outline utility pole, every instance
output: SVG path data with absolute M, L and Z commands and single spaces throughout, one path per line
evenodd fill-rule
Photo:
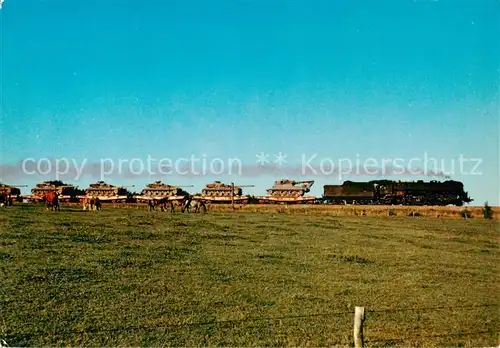
M 232 185 L 231 198 L 231 202 L 232 210 L 234 210 L 234 188 L 235 186 L 233 181 L 231 184 Z
M 231 182 L 232 189 L 231 192 L 231 202 L 232 210 L 234 210 L 234 196 L 235 186 L 234 182 Z M 254 187 L 254 185 L 238 185 L 238 187 Z

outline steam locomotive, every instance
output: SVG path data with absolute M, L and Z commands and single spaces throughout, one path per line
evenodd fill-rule
M 473 201 L 464 190 L 464 186 L 461 182 L 449 180 L 442 182 L 435 181 L 425 182 L 421 180 L 410 182 L 383 180 L 374 180 L 376 181 L 360 182 L 346 181 L 341 185 L 325 185 L 322 200 L 324 204 L 357 204 L 406 205 L 452 205 L 461 206 L 465 203 L 469 203 Z

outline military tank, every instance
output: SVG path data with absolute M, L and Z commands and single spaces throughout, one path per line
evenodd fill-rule
M 202 189 L 202 195 L 206 197 L 231 197 L 232 195 L 237 196 L 241 196 L 243 193 L 242 188 L 238 186 L 234 186 L 229 184 L 225 184 L 220 181 L 215 181 L 212 183 L 206 184 L 204 189 Z
M 206 184 L 202 190 L 201 195 L 195 197 L 209 201 L 213 203 L 228 203 L 232 202 L 241 203 L 246 203 L 250 197 L 243 195 L 243 191 L 242 187 L 253 187 L 253 185 L 234 185 L 234 183 L 228 184 L 223 183 L 220 181 L 214 181 L 214 182 Z
M 31 189 L 32 196 L 37 199 L 42 199 L 46 193 L 50 192 L 54 192 L 59 194 L 63 199 L 65 198 L 69 199 L 74 195 L 75 189 L 73 185 L 66 184 L 58 180 L 53 181 L 45 181 L 41 183 L 37 184 L 35 188 Z
M 156 181 L 146 185 L 146 187 L 141 191 L 141 195 L 145 196 L 160 197 L 184 196 L 189 194 L 181 188 L 186 187 L 193 187 L 193 185 L 181 186 L 175 186 L 163 183 L 162 181 Z
M 9 204 L 13 201 L 18 201 L 20 200 L 21 192 L 20 187 L 27 187 L 27 185 L 10 185 L 4 184 L 0 182 L 0 203 L 5 203 L 5 202 Z
M 128 186 L 118 186 L 107 183 L 103 181 L 99 181 L 88 186 L 90 187 L 84 190 L 87 196 L 95 197 L 99 197 L 100 200 L 112 200 L 110 201 L 126 200 L 130 194 L 126 187 L 134 187 L 134 185 Z
M 181 188 L 185 187 L 193 187 L 193 185 L 179 186 L 175 186 L 163 183 L 162 181 L 156 181 L 146 185 L 146 187 L 141 191 L 140 195 L 134 196 L 137 201 L 147 201 L 161 199 L 166 198 L 169 200 L 181 200 L 185 197 L 190 194 Z
M 309 192 L 311 187 L 314 183 L 314 181 L 299 181 L 287 179 L 281 179 L 276 181 L 275 181 L 272 187 L 266 190 L 268 195 L 260 198 L 261 203 L 279 202 L 288 203 L 297 203 L 301 202 L 314 201 L 316 197 L 308 197 L 303 195 Z
M 21 190 L 18 188 L 23 187 L 27 187 L 27 185 L 10 185 L 4 184 L 0 182 L 0 194 L 6 195 L 9 196 L 17 196 L 21 195 Z
M 274 184 L 271 188 L 267 189 L 268 196 L 279 197 L 298 197 L 302 196 L 306 193 L 310 192 L 310 188 L 314 183 L 314 181 L 298 181 L 286 179 L 282 179 L 274 182 Z

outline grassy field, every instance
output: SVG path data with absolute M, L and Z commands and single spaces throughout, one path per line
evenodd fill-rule
M 415 216 L 415 215 L 432 218 L 446 218 L 463 219 L 466 211 L 468 217 L 476 219 L 484 219 L 483 210 L 484 206 L 465 206 L 461 207 L 453 206 L 415 206 L 351 205 L 296 204 L 291 205 L 269 204 L 235 204 L 235 210 L 242 213 L 277 213 L 309 215 L 324 215 L 341 217 L 344 216 L 377 216 L 381 217 L 390 216 Z M 146 209 L 147 205 L 139 203 L 137 204 L 133 203 L 119 204 L 105 203 L 104 207 L 115 207 L 125 209 Z M 209 206 L 209 210 L 213 212 L 232 212 L 234 208 L 229 204 L 213 204 Z M 493 215 L 492 218 L 496 220 L 500 220 L 500 207 L 491 207 Z M 70 204 L 74 207 L 78 207 L 78 204 Z
M 285 205 L 267 204 L 259 205 L 249 204 L 247 205 L 235 205 L 238 211 L 243 212 L 263 213 L 267 212 L 295 214 L 340 216 L 415 216 L 415 215 L 434 218 L 464 218 L 464 212 L 467 212 L 467 217 L 478 219 L 484 219 L 483 210 L 483 206 L 465 206 L 461 207 L 451 206 L 405 206 L 349 205 Z M 228 212 L 233 210 L 230 204 L 213 204 L 210 208 L 211 211 L 222 212 Z M 491 207 L 493 215 L 493 219 L 500 220 L 500 207 Z
M 144 209 L 119 209 L 106 206 L 102 212 L 84 212 L 76 206 L 57 212 L 45 212 L 38 206 L 14 206 L 0 212 L 0 264 L 2 275 L 0 337 L 11 346 L 74 345 L 97 346 L 217 345 L 242 346 L 319 346 L 352 344 L 353 306 L 364 306 L 367 310 L 365 336 L 366 346 L 498 346 L 500 342 L 499 221 L 397 216 L 336 216 L 332 214 L 284 214 L 280 211 L 248 213 L 243 211 L 196 214 L 149 212 Z

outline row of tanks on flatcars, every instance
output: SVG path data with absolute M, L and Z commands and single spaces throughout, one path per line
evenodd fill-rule
M 57 192 L 62 201 L 71 202 L 77 202 L 85 197 L 99 197 L 102 202 L 144 202 L 163 199 L 172 200 L 180 200 L 188 196 L 216 203 L 228 203 L 232 202 L 247 204 L 257 203 L 310 204 L 364 204 L 371 205 L 375 204 L 388 205 L 452 205 L 461 206 L 472 201 L 461 182 L 451 180 L 440 182 L 378 180 L 363 182 L 346 181 L 341 185 L 324 185 L 323 197 L 307 196 L 315 181 L 299 181 L 288 179 L 281 179 L 274 182 L 271 188 L 266 190 L 267 196 L 252 196 L 243 194 L 243 187 L 253 187 L 253 185 L 241 185 L 227 184 L 217 181 L 206 184 L 200 193 L 193 195 L 183 189 L 194 185 L 181 186 L 171 185 L 158 181 L 147 184 L 138 195 L 126 189 L 133 186 L 118 186 L 99 181 L 82 190 L 71 185 L 58 181 L 46 181 L 37 185 L 31 191 L 31 195 L 23 196 L 19 190 L 20 186 L 0 184 L 0 199 L 8 197 L 18 200 L 26 199 L 33 201 L 43 200 L 46 192 Z

